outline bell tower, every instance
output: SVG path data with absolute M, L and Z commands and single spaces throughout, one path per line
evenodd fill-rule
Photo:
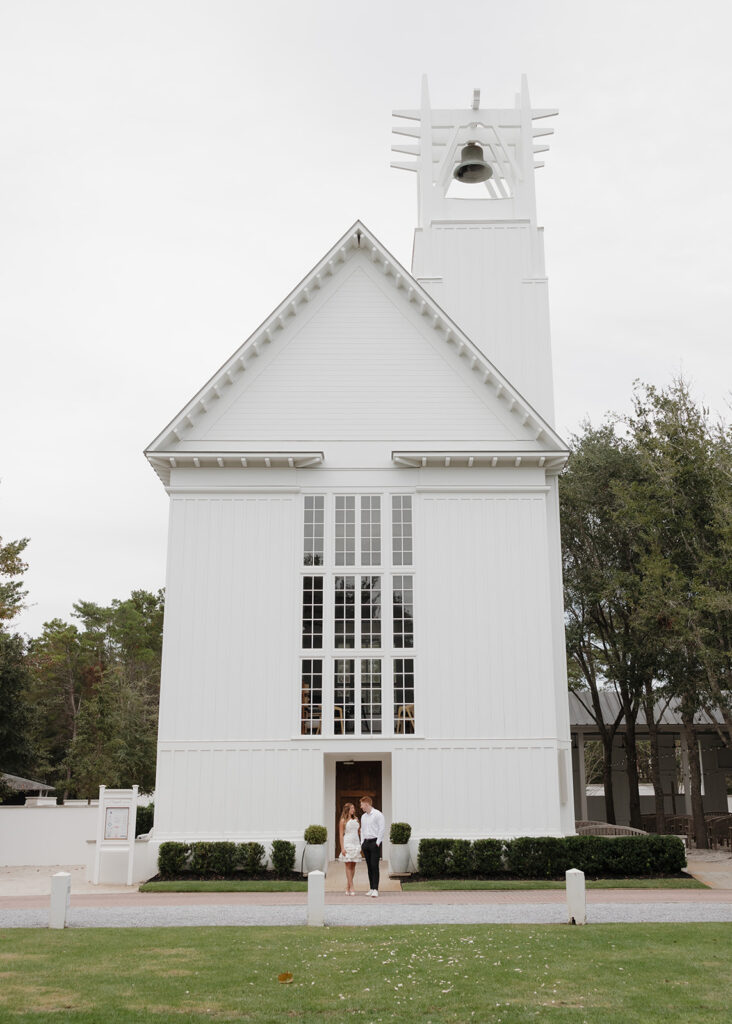
M 420 109 L 394 111 L 394 133 L 401 138 L 391 147 L 395 153 L 417 159 L 393 162 L 391 166 L 417 173 L 419 223 L 414 236 L 412 274 L 541 415 L 553 426 L 554 407 L 547 285 L 544 266 L 543 229 L 537 226 L 534 173 L 544 164 L 535 157 L 549 149 L 545 139 L 554 132 L 544 120 L 557 114 L 555 109 L 532 109 L 525 75 L 513 108 L 489 108 L 480 106 L 480 91 L 475 89 L 469 109 L 432 110 L 426 76 L 424 76 Z

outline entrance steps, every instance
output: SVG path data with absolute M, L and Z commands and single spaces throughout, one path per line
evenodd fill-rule
M 325 880 L 325 891 L 344 893 L 346 885 L 345 866 L 341 860 L 330 860 Z M 379 889 L 380 893 L 393 892 L 401 892 L 402 888 L 399 879 L 393 879 L 389 877 L 389 862 L 382 859 L 380 863 L 380 872 Z M 357 894 L 364 894 L 369 888 L 367 870 L 365 860 L 356 864 L 353 887 Z

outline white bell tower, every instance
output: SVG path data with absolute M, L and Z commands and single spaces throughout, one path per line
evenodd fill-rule
M 414 241 L 412 274 L 549 424 L 555 423 L 547 287 L 544 265 L 543 230 L 537 225 L 534 170 L 544 165 L 535 157 L 549 149 L 543 140 L 554 132 L 543 120 L 557 114 L 555 109 L 532 109 L 525 75 L 513 108 L 499 109 L 480 107 L 480 92 L 476 88 L 470 109 L 437 110 L 431 109 L 427 80 L 423 76 L 421 109 L 393 111 L 397 120 L 393 133 L 415 139 L 408 145 L 401 138 L 392 151 L 416 157 L 415 161 L 395 161 L 391 166 L 417 172 L 419 219 Z M 466 185 L 453 177 L 464 147 L 472 143 L 482 148 L 486 180 Z

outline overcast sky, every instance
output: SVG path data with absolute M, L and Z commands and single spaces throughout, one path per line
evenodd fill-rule
M 30 607 L 17 621 L 17 628 L 34 636 L 51 617 L 68 618 L 75 599 L 108 602 L 137 588 L 156 589 L 164 584 L 168 498 L 141 451 L 357 217 L 408 267 L 416 215 L 415 175 L 389 169 L 391 109 L 418 106 L 421 74 L 428 73 L 433 107 L 467 107 L 477 86 L 486 106 L 510 106 L 525 71 L 534 105 L 560 108 L 545 168 L 537 174 L 539 221 L 546 229 L 558 429 L 568 437 L 586 415 L 599 422 L 608 409 L 626 409 L 634 377 L 663 385 L 682 370 L 711 409 L 727 415 L 732 362 L 729 339 L 732 136 L 730 130 L 732 5 L 726 0 L 614 0 L 495 0 L 285 3 L 226 0 L 0 0 L 0 537 L 28 536 Z

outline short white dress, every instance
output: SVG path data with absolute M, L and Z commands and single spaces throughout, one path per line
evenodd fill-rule
M 357 819 L 351 819 L 345 823 L 343 843 L 345 851 L 345 858 L 342 853 L 339 859 L 351 862 L 356 862 L 361 860 L 361 847 L 359 837 L 359 823 Z

